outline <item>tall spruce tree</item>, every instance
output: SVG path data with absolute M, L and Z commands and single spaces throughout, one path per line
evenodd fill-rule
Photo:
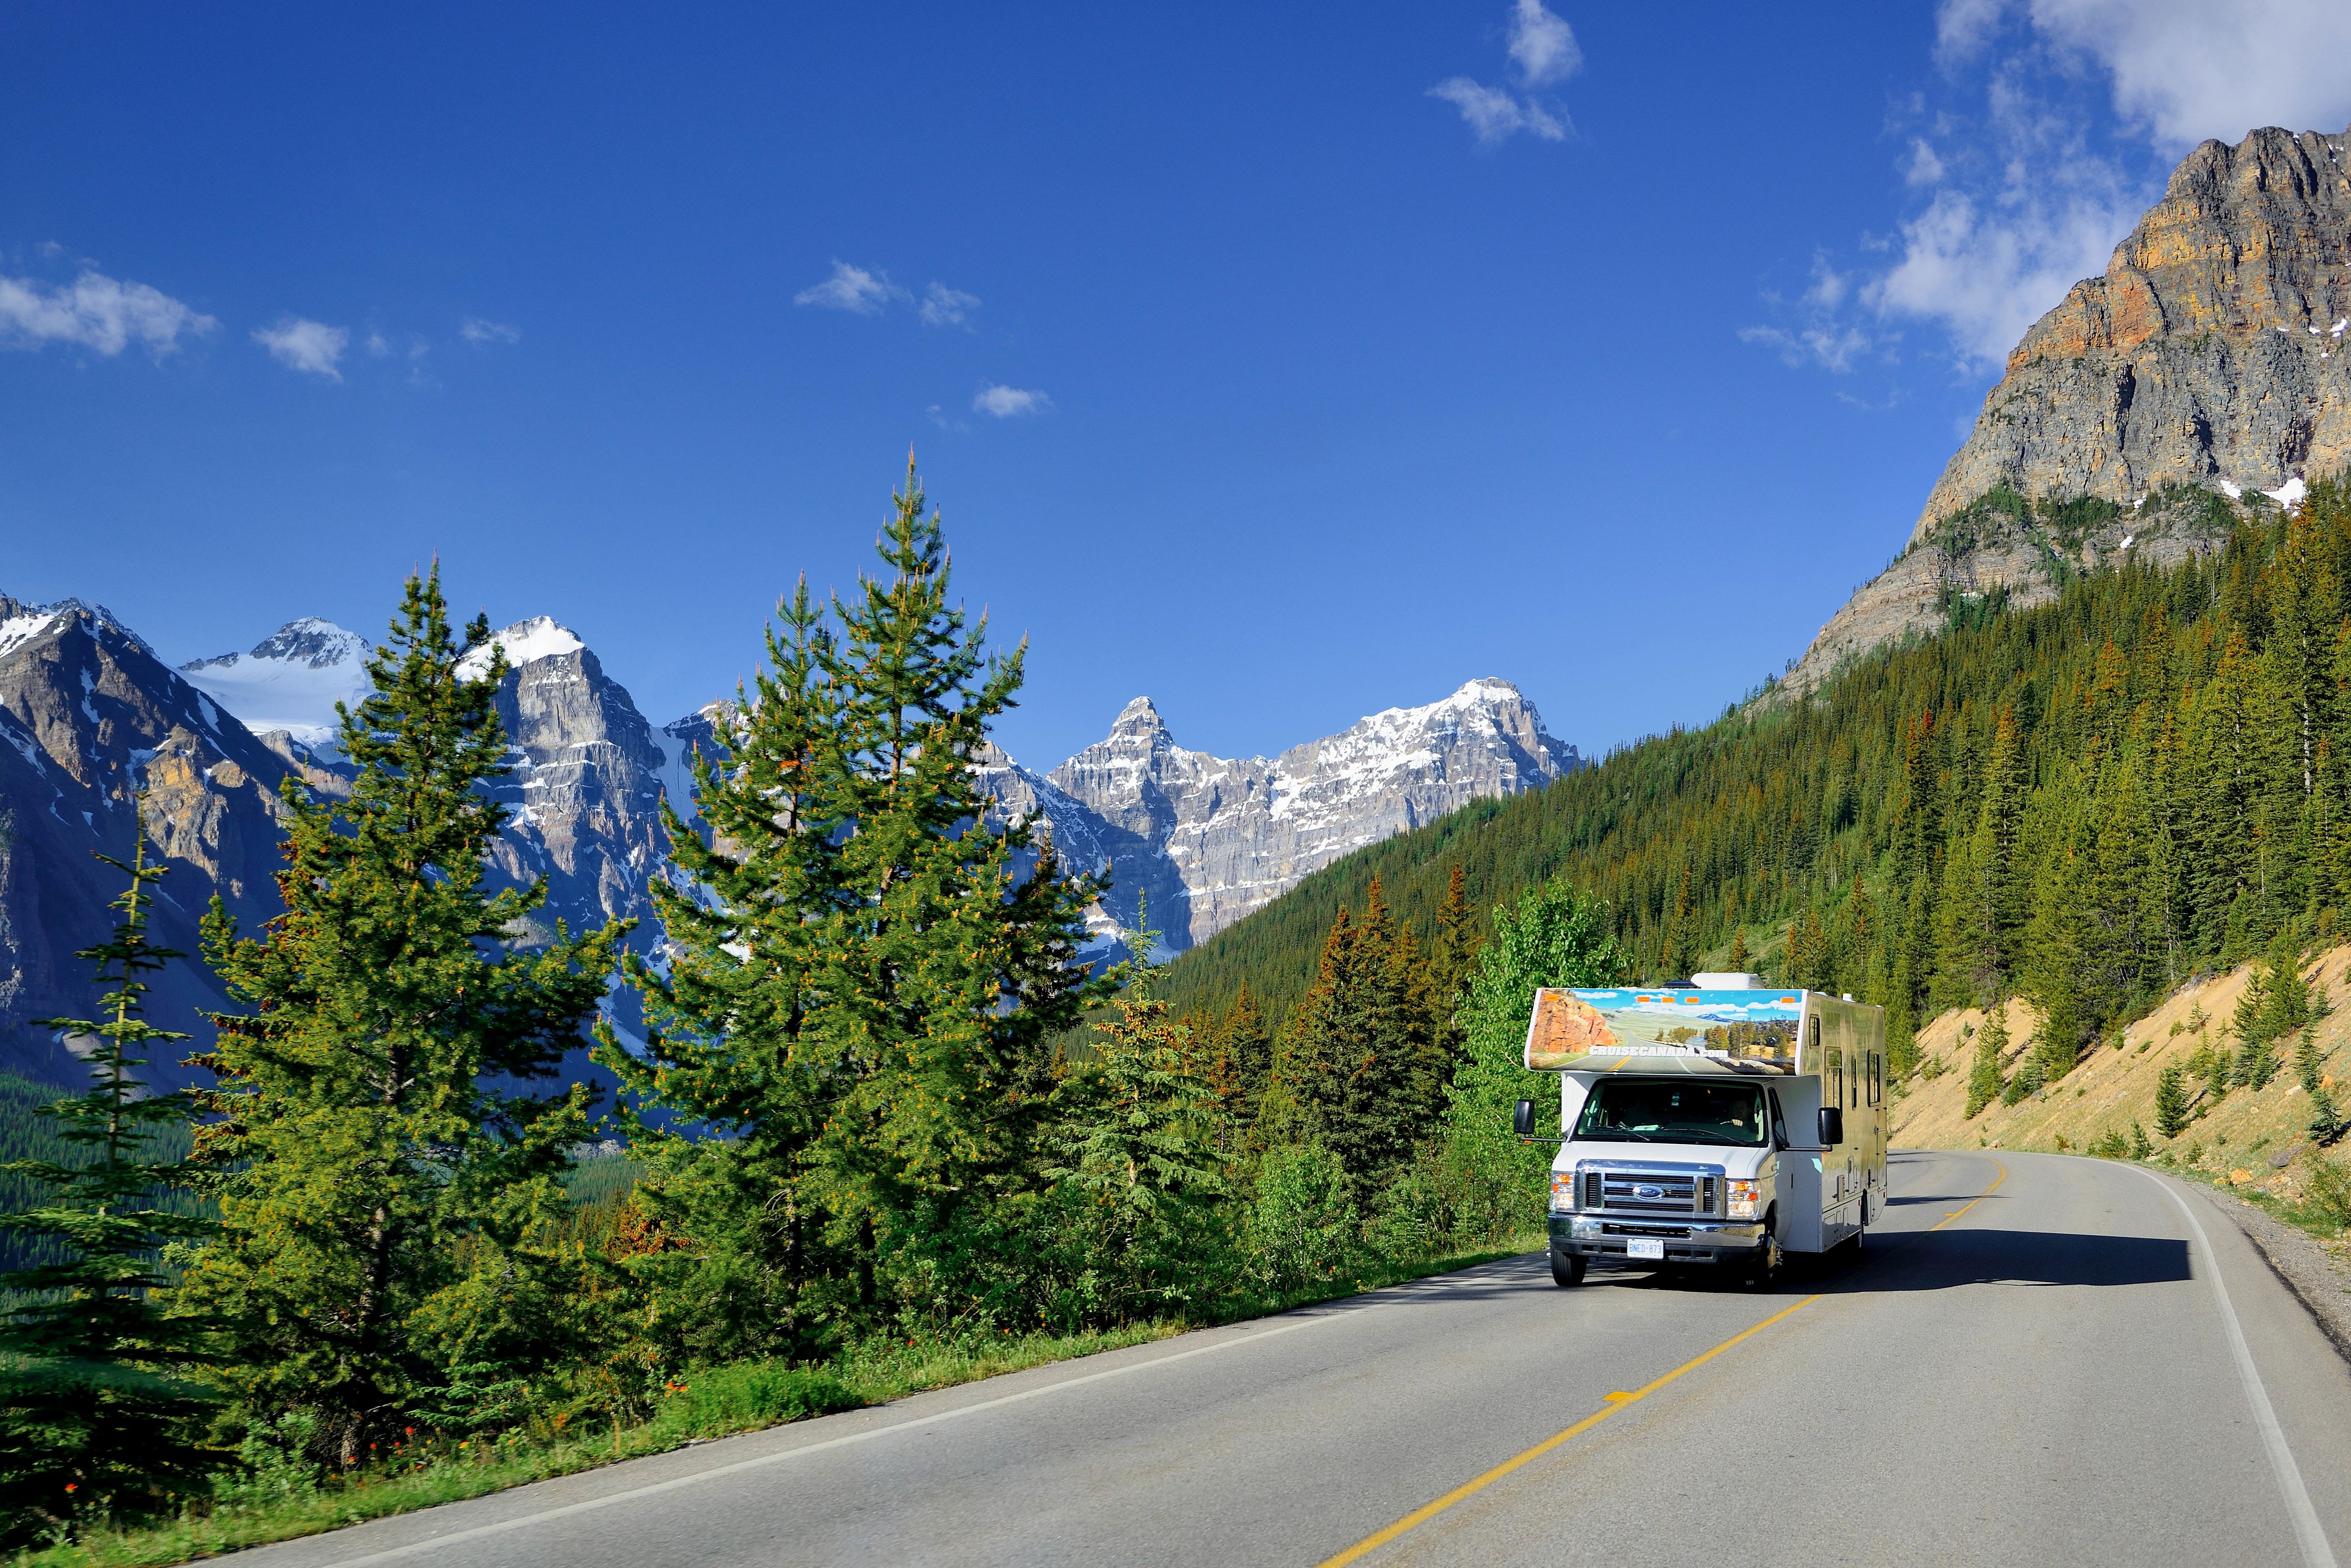
M 2003 1056 L 2009 1042 L 2005 1004 L 1995 998 L 1977 1032 L 1974 1051 L 1966 1089 L 1965 1118 L 1971 1120 L 1994 1100 L 2003 1100 L 2006 1084 L 2002 1076 Z
M 588 1127 L 589 1089 L 548 1084 L 601 1003 L 625 923 L 524 951 L 501 946 L 546 897 L 545 883 L 491 893 L 485 861 L 506 814 L 484 787 L 507 771 L 495 695 L 507 667 L 501 650 L 471 679 L 460 664 L 489 634 L 478 617 L 461 643 L 452 635 L 437 570 L 409 581 L 388 639 L 365 664 L 373 691 L 341 717 L 340 747 L 358 769 L 348 801 L 320 802 L 289 777 L 282 791 L 290 821 L 279 884 L 287 912 L 246 938 L 216 899 L 204 926 L 205 956 L 245 1012 L 217 1014 L 218 1044 L 199 1061 L 218 1076 L 197 1145 L 221 1200 L 222 1232 L 198 1252 L 182 1298 L 226 1324 L 233 1381 L 249 1412 L 314 1411 L 342 1467 L 361 1461 L 373 1439 L 412 1419 L 465 1422 L 475 1397 L 535 1375 L 571 1351 L 562 1320 L 569 1262 L 547 1232 L 567 1206 L 561 1177 Z
M 636 1095 L 731 1134 L 731 1148 L 673 1145 L 664 1152 L 665 1200 L 714 1280 L 753 1281 L 770 1304 L 718 1334 L 754 1339 L 779 1310 L 789 1318 L 771 1343 L 809 1344 L 826 1313 L 857 1322 L 900 1304 L 1033 1313 L 1022 1264 L 1050 1155 L 1041 1145 L 1056 1079 L 1052 1044 L 1105 989 L 1077 959 L 1084 911 L 1104 884 L 1068 874 L 1025 826 L 995 820 L 977 781 L 989 725 L 1014 703 L 1026 647 L 998 656 L 949 597 L 949 562 L 938 515 L 928 513 L 912 460 L 877 548 L 883 571 L 820 611 L 802 588 L 783 612 L 786 633 L 768 643 L 772 665 L 696 768 L 697 802 L 713 837 L 701 841 L 673 818 L 669 832 L 695 896 L 658 895 L 674 955 L 669 975 L 631 965 L 654 1029 L 643 1061 L 607 1040 L 600 1053 Z
M 2165 1064 L 2158 1075 L 2155 1106 L 2156 1131 L 2167 1140 L 2175 1136 L 2188 1125 L 2185 1071 L 2181 1063 L 2176 1061 Z
M 152 1048 L 189 1038 L 152 1025 L 142 1017 L 149 977 L 183 954 L 153 944 L 147 934 L 153 887 L 168 868 L 148 863 L 142 831 L 130 862 L 99 856 L 129 878 L 111 939 L 76 954 L 95 966 L 99 1017 L 35 1019 L 77 1040 L 94 1081 L 88 1091 L 41 1108 L 60 1124 L 57 1137 L 81 1158 L 15 1161 L 5 1169 L 50 1189 L 33 1207 L 0 1217 L 0 1229 L 51 1239 L 64 1256 L 0 1276 L 12 1305 L 0 1311 L 0 1544 L 24 1545 L 37 1534 L 73 1536 L 82 1518 L 137 1516 L 191 1489 L 218 1460 L 204 1446 L 203 1425 L 217 1396 L 188 1375 L 205 1358 L 203 1323 L 168 1316 L 160 1298 L 162 1248 L 205 1234 L 209 1223 L 182 1207 L 160 1207 L 163 1196 L 189 1180 L 184 1160 L 157 1157 L 157 1145 L 187 1124 L 194 1107 L 186 1093 L 152 1093 L 144 1077 Z
M 1359 1201 L 1410 1156 L 1430 1100 L 1425 1086 L 1426 1053 L 1417 1046 L 1408 992 L 1413 950 L 1374 882 L 1359 919 L 1343 908 L 1327 936 L 1316 982 L 1293 1016 L 1278 1048 L 1276 1072 L 1286 1091 L 1285 1123 L 1267 1131 L 1318 1142 L 1339 1157 Z
M 1069 1245 L 1060 1310 L 1051 1312 L 1066 1327 L 1185 1311 L 1215 1288 L 1223 1274 L 1217 1259 L 1226 1244 L 1214 1206 L 1224 1193 L 1225 1112 L 1212 1086 L 1195 1069 L 1186 1029 L 1154 992 L 1160 967 L 1149 961 L 1158 933 L 1140 930 L 1142 958 L 1123 967 L 1125 988 L 1091 1030 L 1092 1056 L 1066 1073 L 1054 1093 L 1055 1124 L 1048 1139 L 1055 1162 L 1044 1173 L 1056 1186 Z

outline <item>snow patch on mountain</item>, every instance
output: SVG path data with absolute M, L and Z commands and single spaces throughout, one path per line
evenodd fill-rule
M 508 665 L 514 669 L 540 659 L 578 652 L 586 645 L 577 634 L 544 614 L 518 622 L 492 635 L 488 643 L 466 654 L 458 666 L 458 674 L 465 679 L 478 679 L 488 670 L 492 647 L 504 647 Z
M 256 734 L 283 729 L 304 747 L 321 747 L 332 741 L 338 732 L 337 702 L 354 707 L 373 689 L 364 665 L 372 650 L 365 639 L 324 619 L 308 617 L 287 622 L 248 652 L 192 661 L 179 666 L 179 674 Z

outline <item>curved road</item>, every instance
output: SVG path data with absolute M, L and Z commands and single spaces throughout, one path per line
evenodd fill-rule
M 1856 1262 L 1823 1268 L 1765 1294 L 1598 1272 L 1581 1289 L 1556 1290 L 1539 1254 L 1289 1314 L 909 1398 L 242 1554 L 256 1568 L 408 1563 L 450 1568 L 713 1568 L 731 1564 L 1433 1564 L 2120 1563 L 2285 1566 L 2351 1558 L 2351 1373 L 2227 1217 L 2196 1188 L 2117 1164 L 2051 1155 L 1896 1153 L 1891 1206 Z

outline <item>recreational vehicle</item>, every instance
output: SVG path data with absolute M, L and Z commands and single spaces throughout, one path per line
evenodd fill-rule
M 1884 1009 L 1811 990 L 1761 988 L 1750 977 L 1704 976 L 1695 988 L 1540 989 L 1532 1009 L 1523 1060 L 1530 1070 L 1561 1074 L 1557 1156 L 1550 1171 L 1550 1263 L 1557 1284 L 1580 1284 L 1593 1261 L 1725 1269 L 1758 1283 L 1769 1281 L 1786 1254 L 1814 1254 L 1853 1245 L 1881 1213 L 1887 1191 Z M 1551 1143 L 1531 1100 L 1518 1103 L 1519 1136 Z

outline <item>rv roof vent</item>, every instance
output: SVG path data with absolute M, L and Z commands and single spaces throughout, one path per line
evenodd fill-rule
M 1757 989 L 1762 987 L 1761 977 L 1750 972 L 1714 972 L 1698 974 L 1693 977 L 1693 983 L 1697 988 L 1706 989 Z

